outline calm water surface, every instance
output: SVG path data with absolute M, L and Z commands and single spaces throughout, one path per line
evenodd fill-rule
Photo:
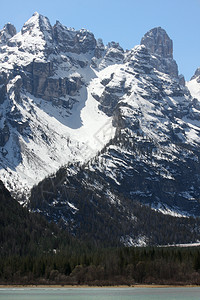
M 132 299 L 141 300 L 157 300 L 155 299 L 164 300 L 195 300 L 200 300 L 200 288 L 198 287 L 196 288 L 15 288 L 5 288 L 0 289 L 0 300 L 101 300 L 134 300 Z

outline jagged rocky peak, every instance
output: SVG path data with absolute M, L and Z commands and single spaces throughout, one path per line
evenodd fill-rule
M 160 27 L 156 27 L 147 32 L 144 36 L 141 41 L 141 44 L 145 45 L 152 54 L 158 55 L 164 58 L 173 58 L 173 43 L 172 41 L 167 34 L 165 30 Z
M 200 77 L 200 67 L 196 69 L 195 73 L 192 77 L 191 80 L 195 79 L 199 77 Z
M 4 27 L 0 32 L 0 44 L 6 44 L 8 40 L 14 36 L 15 34 L 16 36 L 16 30 L 15 26 L 10 23 L 7 23 Z
M 40 58 L 41 60 L 44 56 L 44 52 L 48 50 L 48 52 L 48 53 L 52 52 L 54 50 L 49 51 L 52 47 L 53 43 L 53 30 L 51 25 L 50 22 L 47 17 L 43 16 L 36 12 L 35 12 L 31 18 L 24 24 L 20 32 L 10 39 L 8 43 L 7 43 L 9 47 L 17 47 L 20 52 L 23 52 L 28 53 L 34 55 L 41 56 Z M 22 64 L 23 63 L 23 59 L 21 59 Z M 31 59 L 35 58 L 37 57 L 31 57 L 33 58 Z
M 185 86 L 185 78 L 183 74 L 180 74 L 179 77 L 179 83 L 181 86 Z
M 122 62 L 124 58 L 124 52 L 123 48 L 119 45 L 119 43 L 113 41 L 108 43 L 107 48 L 106 54 L 105 56 L 110 59 L 116 59 L 119 63 L 120 61 Z
M 74 52 L 75 44 L 76 31 L 74 29 L 68 28 L 60 23 L 59 21 L 56 21 L 56 23 L 53 27 L 53 33 L 55 42 L 59 45 L 59 50 L 64 51 L 62 52 L 69 51 Z
M 97 47 L 101 49 L 105 50 L 105 47 L 102 39 L 100 38 L 98 38 L 97 41 Z
M 46 32 L 52 33 L 52 27 L 48 18 L 44 16 L 43 16 L 37 12 L 35 12 L 31 18 L 26 22 L 21 30 L 21 33 L 24 34 L 27 32 L 30 34 L 34 33 L 35 30 L 39 30 L 43 32 L 43 33 Z
M 54 35 L 54 39 L 57 44 L 59 49 L 65 52 L 70 52 L 79 54 L 80 53 L 85 53 L 90 51 L 94 51 L 94 50 L 96 46 L 96 40 L 91 32 L 85 29 L 82 29 L 77 31 L 73 28 L 69 28 L 63 25 L 58 21 L 57 21 L 53 28 Z
M 148 50 L 150 54 L 152 54 L 151 64 L 159 71 L 163 72 L 178 79 L 178 67 L 175 60 L 173 58 L 173 43 L 171 39 L 169 37 L 165 30 L 160 27 L 156 27 L 147 32 L 141 40 L 141 45 L 145 45 L 145 46 Z
M 97 59 L 101 58 L 103 55 L 105 51 L 105 47 L 102 39 L 100 38 L 98 39 L 97 39 L 96 43 L 95 56 Z
M 94 37 L 93 33 L 85 29 L 80 29 L 77 35 L 78 41 L 78 42 L 81 52 L 85 53 L 90 51 L 94 51 L 96 47 L 96 39 Z
M 108 43 L 107 48 L 115 48 L 123 52 L 123 48 L 120 46 L 118 42 L 116 42 L 112 41 Z

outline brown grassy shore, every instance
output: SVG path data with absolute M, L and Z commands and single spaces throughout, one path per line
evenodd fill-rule
M 0 288 L 181 288 L 179 287 L 183 288 L 200 287 L 200 285 L 161 285 L 153 284 L 147 285 L 139 284 L 137 285 L 123 285 L 105 286 L 98 286 L 80 285 L 0 285 Z

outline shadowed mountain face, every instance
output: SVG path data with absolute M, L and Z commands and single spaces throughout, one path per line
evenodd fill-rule
M 36 13 L 24 24 L 21 31 L 17 34 L 13 25 L 7 23 L 0 34 L 0 175 L 6 186 L 19 200 L 29 203 L 30 207 L 57 221 L 61 218 L 66 225 L 73 218 L 73 228 L 85 217 L 76 211 L 76 201 L 84 202 L 85 196 L 89 202 L 95 197 L 95 208 L 91 208 L 94 216 L 103 209 L 102 215 L 111 214 L 114 224 L 122 210 L 117 208 L 117 198 L 124 208 L 123 221 L 124 227 L 133 209 L 131 205 L 136 201 L 167 214 L 188 216 L 200 214 L 199 197 L 200 175 L 199 155 L 200 137 L 200 98 L 199 71 L 197 70 L 191 81 L 186 84 L 183 76 L 179 76 L 177 64 L 173 58 L 173 42 L 164 30 L 159 27 L 148 31 L 141 40 L 141 44 L 128 51 L 124 51 L 118 43 L 112 42 L 105 47 L 101 39 L 96 40 L 93 34 L 85 29 L 77 30 L 64 26 L 58 20 L 53 27 L 47 18 Z M 46 186 L 41 195 L 36 186 L 31 193 L 31 188 L 49 175 L 52 180 L 59 183 L 52 187 Z M 75 196 L 62 193 L 62 185 L 68 184 L 70 189 L 79 191 Z M 60 181 L 55 173 L 62 165 L 65 170 Z M 121 236 L 131 236 L 130 232 L 123 235 L 121 231 Z M 87 190 L 93 190 L 93 197 Z M 87 213 L 90 220 L 90 209 Z M 49 193 L 54 196 L 48 198 Z M 105 203 L 101 205 L 101 198 Z
M 1 260 L 5 257 L 10 257 L 15 256 L 15 263 L 17 255 L 18 256 L 28 255 L 32 256 L 39 255 L 46 252 L 51 253 L 56 245 L 57 249 L 63 247 L 63 244 L 59 243 L 58 244 L 58 240 L 64 240 L 65 247 L 66 246 L 71 243 L 73 244 L 75 241 L 66 231 L 64 232 L 59 229 L 55 224 L 49 224 L 43 217 L 38 214 L 34 214 L 28 211 L 28 209 L 21 206 L 16 200 L 12 198 L 9 192 L 0 180 L 0 238 Z M 6 271 L 2 267 L 1 271 L 1 275 Z

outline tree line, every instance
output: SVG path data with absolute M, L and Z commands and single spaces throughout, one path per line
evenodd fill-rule
M 183 285 L 187 284 L 200 285 L 200 247 L 188 248 L 181 248 L 175 247 L 161 248 L 157 247 L 141 248 L 132 247 L 95 249 L 83 246 L 82 248 L 75 248 L 71 252 L 69 248 L 57 253 L 43 253 L 33 256 L 29 255 L 21 256 L 12 255 L 7 257 L 0 257 L 0 284 L 40 284 L 83 285 L 83 284 L 99 286 L 120 285 L 149 284 L 178 284 Z

